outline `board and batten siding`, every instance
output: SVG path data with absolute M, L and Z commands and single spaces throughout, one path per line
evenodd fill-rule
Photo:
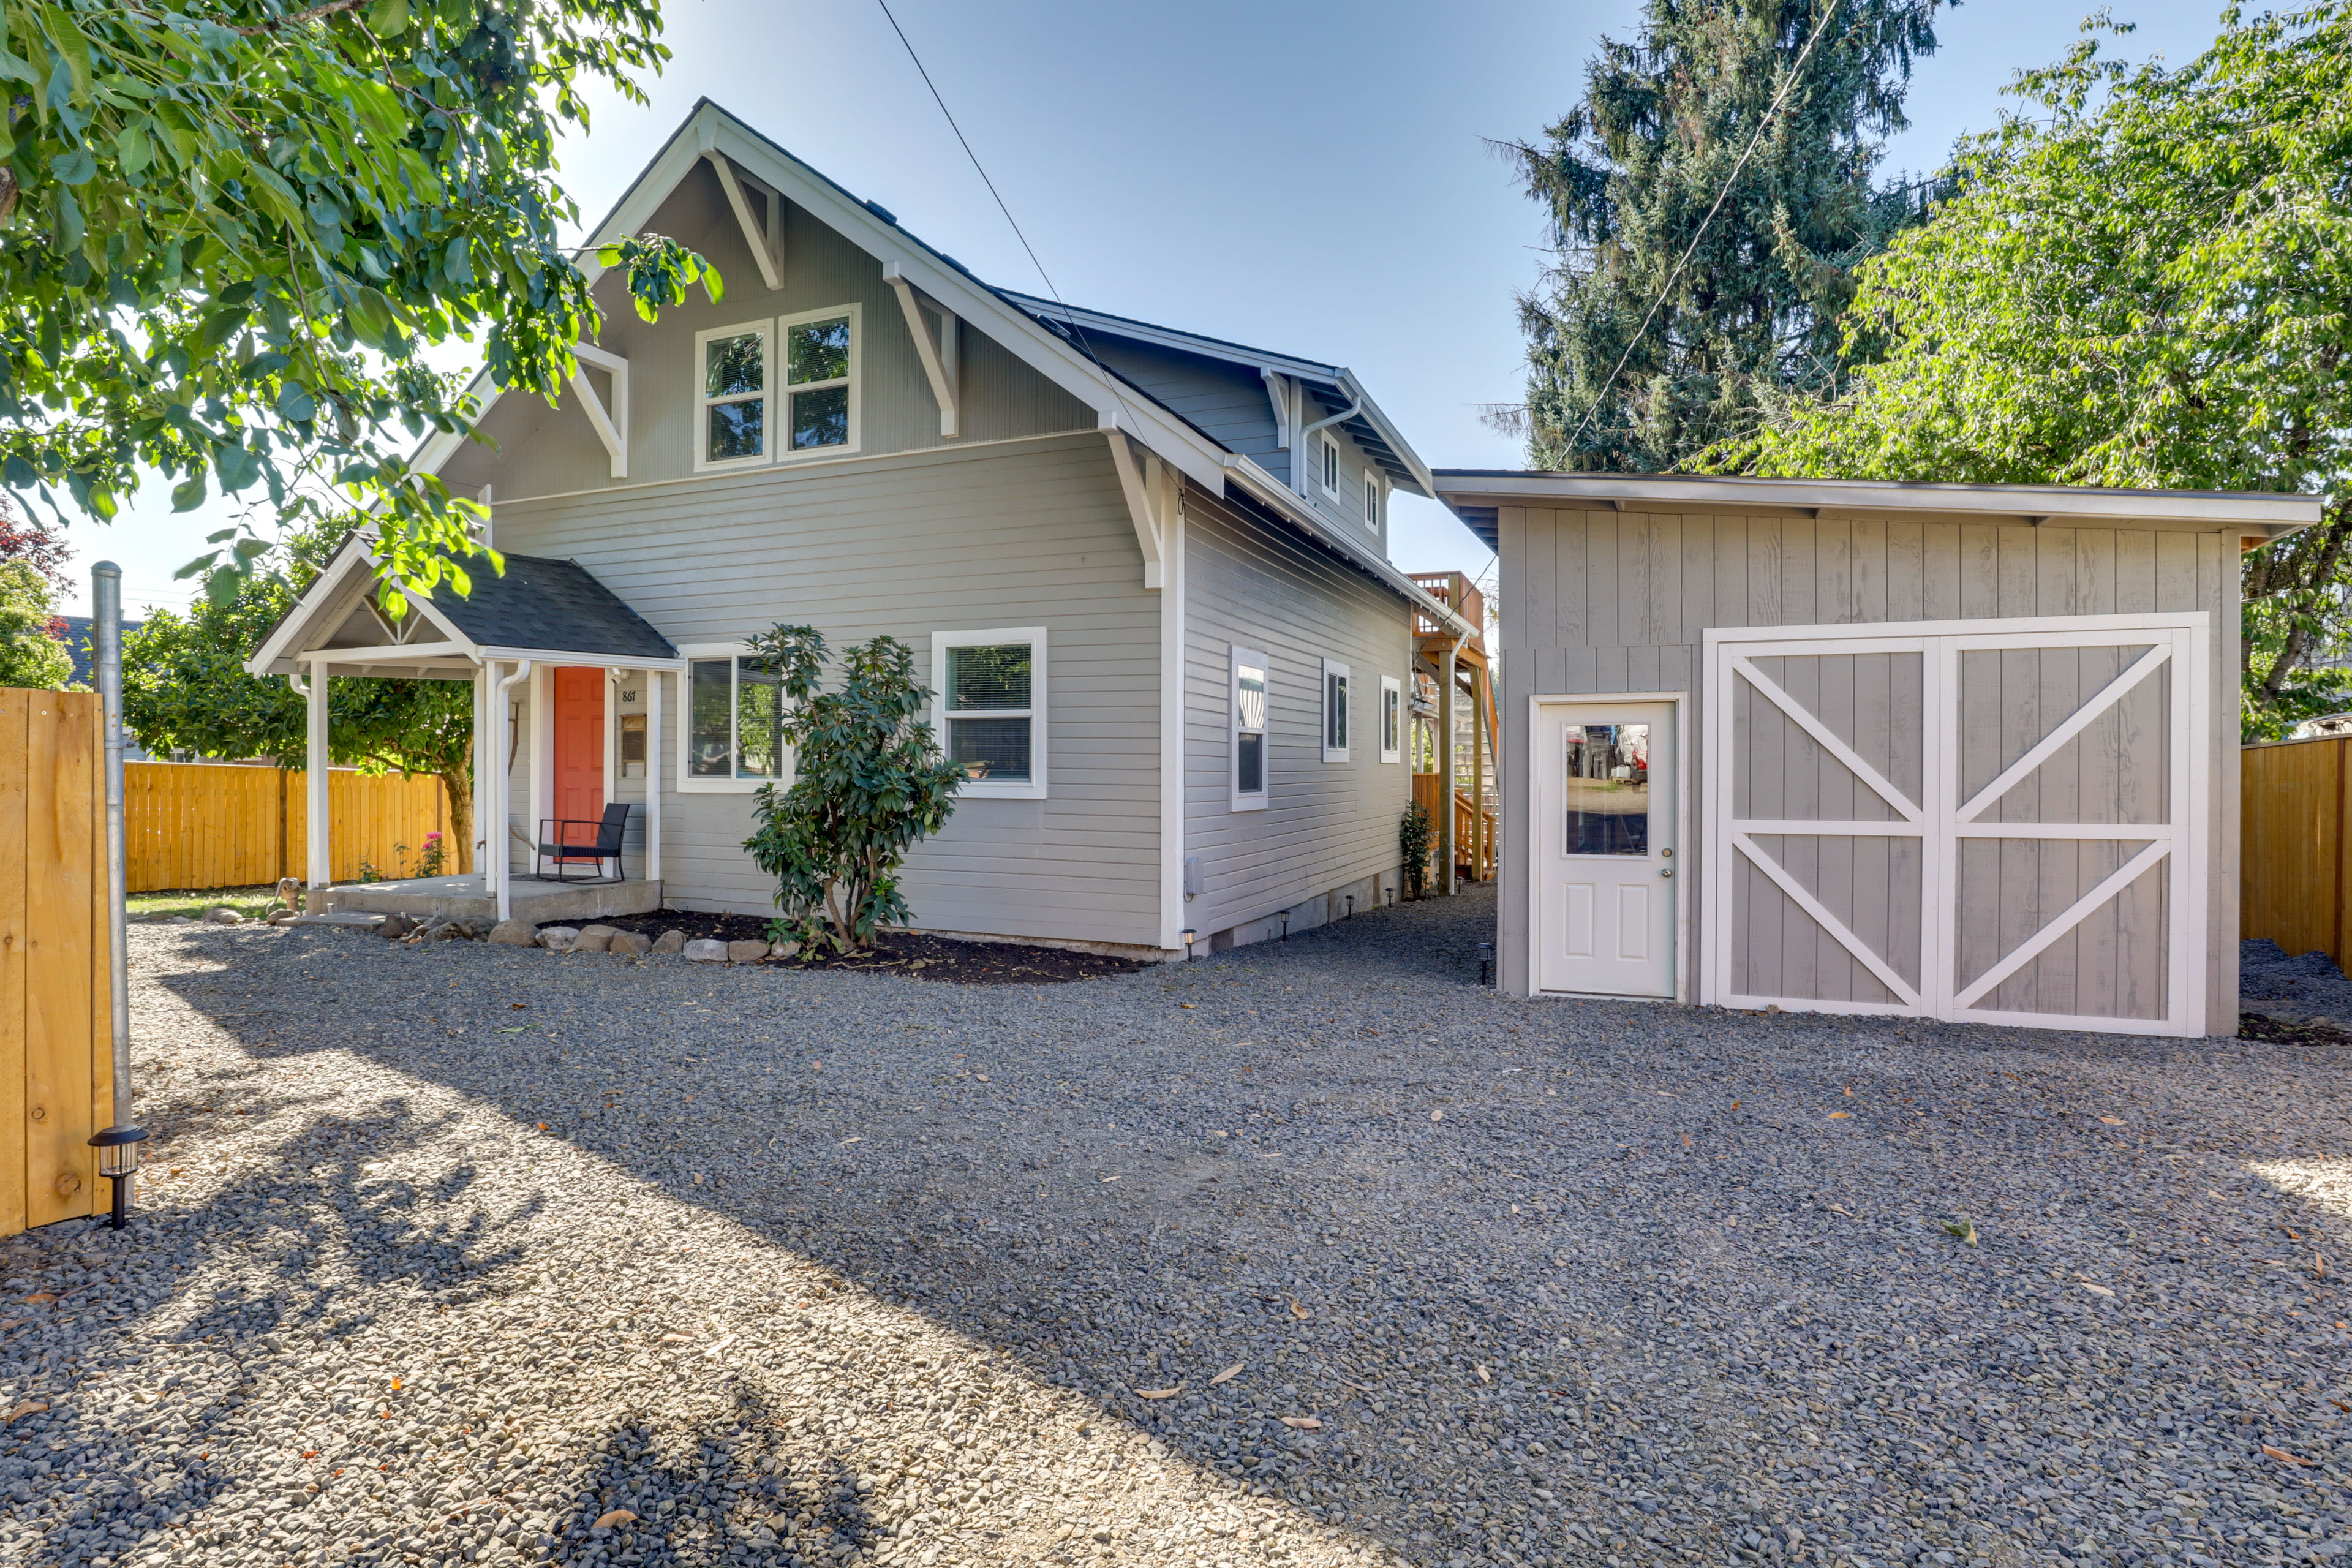
M 1513 759 L 1501 832 L 1507 846 L 1531 842 L 1530 697 L 1675 690 L 1688 693 L 1686 781 L 1704 778 L 1703 635 L 1708 629 L 2205 611 L 2212 616 L 2211 665 L 2199 675 L 2214 682 L 2221 733 L 2211 749 L 2207 931 L 2209 1030 L 2225 1035 L 2235 1029 L 2237 883 L 2218 870 L 2235 864 L 2238 821 L 2237 748 L 2234 743 L 2239 575 L 2234 533 L 1905 517 L 1668 512 L 1506 506 L 1499 509 L 1504 756 Z M 1526 855 L 1502 856 L 1499 944 L 1505 988 L 1528 991 Z M 1694 811 L 1679 884 L 1688 897 L 1704 884 L 1702 816 Z M 2137 1014 L 2147 999 L 2125 994 L 2085 999 L 2085 1010 Z M 1706 961 L 1696 920 L 1687 922 L 1685 972 Z M 1988 717 L 1987 752 L 2011 740 Z M 2028 882 L 2047 881 L 2047 868 L 2023 867 Z M 2145 978 L 2126 973 L 2121 992 L 2132 992 Z M 1983 773 L 1982 761 L 1962 767 L 1969 779 Z M 1992 920 L 2006 893 L 1987 907 Z
M 513 390 L 492 405 L 480 427 L 497 445 L 472 444 L 448 458 L 439 472 L 455 492 L 472 496 L 489 484 L 500 517 L 509 500 L 632 488 L 691 478 L 698 426 L 697 333 L 854 303 L 860 307 L 857 374 L 858 456 L 870 457 L 1096 428 L 1092 410 L 968 321 L 959 331 L 961 433 L 953 441 L 940 437 L 938 407 L 898 300 L 877 258 L 801 207 L 784 205 L 782 289 L 769 291 L 708 162 L 698 165 L 663 204 L 647 227 L 692 246 L 719 268 L 725 295 L 713 304 L 698 287 L 649 324 L 635 315 L 621 268 L 607 270 L 596 284 L 595 298 L 605 317 L 598 345 L 629 361 L 629 475 L 618 480 L 573 389 L 565 386 L 557 403 Z M 813 455 L 772 466 L 774 470 L 842 459 Z M 591 382 L 609 402 L 604 375 L 592 370 Z
M 1183 921 L 1208 938 L 1314 902 L 1311 912 L 1293 919 L 1294 931 L 1324 919 L 1322 895 L 1357 889 L 1359 912 L 1393 889 L 1401 859 L 1397 831 L 1411 794 L 1407 763 L 1381 761 L 1378 716 L 1381 675 L 1410 684 L 1411 642 L 1407 607 L 1396 595 L 1322 551 L 1242 517 L 1223 502 L 1188 488 L 1184 500 L 1186 852 L 1200 860 L 1203 892 L 1184 901 Z M 1268 655 L 1268 805 L 1264 810 L 1234 811 L 1231 802 L 1230 654 L 1234 645 Z M 1320 748 L 1322 659 L 1350 666 L 1350 761 L 1326 763 Z
M 499 542 L 508 550 L 575 559 L 677 646 L 735 642 L 782 621 L 814 624 L 835 647 L 887 633 L 910 645 L 928 684 L 932 632 L 1036 626 L 1047 627 L 1048 798 L 962 798 L 943 831 L 913 852 L 902 883 L 917 925 L 929 930 L 1158 947 L 1160 858 L 1158 729 L 1160 595 L 1143 591 L 1137 544 L 1105 437 L 1092 432 L 798 468 L 756 469 L 609 494 L 498 503 Z M 772 913 L 772 887 L 740 847 L 752 826 L 749 795 L 677 791 L 677 742 L 683 708 L 674 679 L 664 690 L 662 775 L 665 898 L 678 909 Z M 525 757 L 515 773 L 519 826 L 529 786 Z M 642 799 L 643 784 L 627 780 L 616 798 Z

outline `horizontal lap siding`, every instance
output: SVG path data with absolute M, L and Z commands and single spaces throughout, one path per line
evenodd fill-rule
M 1319 551 L 1235 516 L 1214 500 L 1188 490 L 1185 505 L 1185 808 L 1187 853 L 1201 858 L 1205 890 L 1184 904 L 1184 923 L 1206 934 L 1265 917 L 1353 882 L 1396 870 L 1400 863 L 1398 829 L 1410 791 L 1406 764 L 1379 761 L 1380 676 L 1407 680 L 1411 642 L 1405 604 L 1395 595 Z M 1229 658 L 1236 643 L 1269 655 L 1268 806 L 1263 811 L 1234 812 L 1230 794 Z M 1350 762 L 1321 762 L 1321 659 L 1349 664 L 1351 686 Z
M 928 684 L 932 632 L 1044 625 L 1048 630 L 1048 800 L 963 799 L 944 829 L 911 855 L 903 885 L 918 925 L 992 934 L 1158 945 L 1158 765 L 1159 597 L 1141 589 L 1140 558 L 1105 438 L 1093 433 L 793 473 L 750 475 L 613 496 L 499 505 L 499 540 L 507 549 L 575 558 L 677 645 L 734 642 L 782 621 L 814 624 L 835 647 L 887 633 L 909 644 Z M 664 869 L 667 897 L 678 907 L 766 913 L 773 889 L 740 848 L 752 824 L 748 795 L 678 793 L 674 787 L 680 704 L 675 681 L 664 697 Z M 642 798 L 642 782 L 626 781 L 621 798 Z
M 2213 870 L 2236 863 L 2237 559 L 2230 539 L 2219 534 L 1913 519 L 1646 513 L 1510 507 L 1500 509 L 1504 754 L 1527 759 L 1530 696 L 1666 689 L 1690 692 L 1691 778 L 1703 778 L 1702 635 L 1709 628 L 2123 614 L 2202 609 L 2213 616 L 2213 666 L 2198 675 L 2213 683 L 2219 732 L 2209 842 Z M 2236 879 L 2212 876 L 2209 928 L 2210 1026 L 2226 1033 L 2236 999 Z M 1504 857 L 1501 916 L 1506 984 L 1526 989 L 1525 857 Z M 1530 784 L 1522 767 L 1506 798 L 1506 842 L 1528 843 Z M 2134 1012 L 2146 1005 L 2143 980 L 2126 975 L 2102 998 L 2085 994 L 2086 1010 Z M 1685 877 L 1699 875 L 1703 843 L 1689 843 Z M 2038 868 L 2018 897 L 2049 897 Z M 2033 976 L 2046 989 L 2054 962 Z

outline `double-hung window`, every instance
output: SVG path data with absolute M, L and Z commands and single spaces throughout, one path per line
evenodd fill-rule
M 1230 807 L 1235 811 L 1265 809 L 1268 796 L 1268 679 L 1270 666 L 1265 652 L 1235 647 L 1230 648 L 1230 688 L 1231 748 Z
M 756 322 L 700 332 L 697 340 L 699 412 L 696 464 L 698 468 L 730 467 L 766 460 L 768 452 L 772 324 Z
M 780 676 L 772 666 L 747 655 L 738 645 L 687 648 L 686 722 L 681 728 L 680 788 L 688 791 L 734 792 L 787 780 L 789 762 L 782 739 L 782 699 Z
M 1378 531 L 1381 521 L 1382 481 L 1378 470 L 1368 468 L 1364 476 L 1363 521 L 1368 529 Z
M 1402 704 L 1401 681 L 1395 676 L 1381 676 L 1380 742 L 1380 761 L 1383 763 L 1396 763 L 1401 760 L 1402 741 Z
M 859 306 L 852 304 L 703 331 L 696 339 L 697 418 L 694 465 L 699 471 L 855 452 L 859 445 Z
M 1349 667 L 1327 658 L 1322 661 L 1322 760 L 1327 763 L 1347 763 L 1349 759 Z
M 1025 627 L 932 634 L 932 654 L 935 729 L 946 756 L 966 773 L 959 793 L 964 796 L 1046 797 L 1046 628 Z
M 1336 439 L 1327 432 L 1318 436 L 1318 448 L 1315 458 L 1317 478 L 1322 489 L 1336 500 L 1341 496 L 1339 447 Z

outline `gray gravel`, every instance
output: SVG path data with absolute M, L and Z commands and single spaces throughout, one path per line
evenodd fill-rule
M 2336 1287 L 2352 1189 L 2334 1055 L 2275 1047 L 1507 1000 L 1470 984 L 1493 902 L 1478 896 L 1389 911 L 1181 969 L 1046 989 L 988 988 L 256 928 L 134 931 L 143 1119 L 166 1131 L 127 1237 L 76 1222 L 0 1248 L 1 1393 L 16 1415 L 0 1435 L 0 1562 L 35 1563 L 2243 1563 L 2326 1561 L 2346 1549 L 2347 1306 Z
M 2352 984 L 2327 954 L 2319 951 L 2291 956 L 2277 943 L 2265 938 L 2242 942 L 2241 999 L 2246 1010 L 2294 1018 L 2325 1017 L 2352 1028 Z

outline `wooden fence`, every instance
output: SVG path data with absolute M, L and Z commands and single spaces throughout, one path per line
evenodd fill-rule
M 2325 738 L 2249 746 L 2242 751 L 2242 937 L 2272 939 L 2292 954 L 2324 950 L 2341 966 L 2348 959 L 2347 895 L 2352 895 L 2352 736 Z
M 261 885 L 307 874 L 307 776 L 299 771 L 206 763 L 136 763 L 126 764 L 126 825 L 128 882 L 130 891 Z M 448 834 L 445 793 L 437 778 L 369 775 L 338 768 L 330 772 L 331 880 L 359 880 L 363 859 L 388 875 L 415 871 L 428 833 Z M 463 847 L 451 844 L 446 872 L 458 872 Z
M 100 698 L 93 694 L 0 689 L 0 1236 L 103 1210 L 108 1199 L 87 1139 L 111 1121 L 111 1027 Z

